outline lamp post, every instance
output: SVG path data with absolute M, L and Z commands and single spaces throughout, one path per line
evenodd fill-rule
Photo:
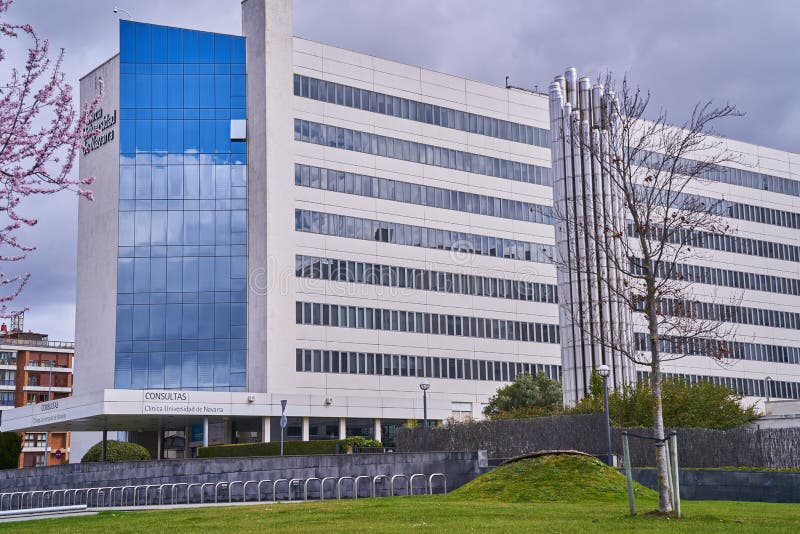
M 418 385 L 423 392 L 423 425 L 426 430 L 428 428 L 427 405 L 427 391 L 430 387 L 430 383 L 426 380 L 424 380 Z
M 120 8 L 115 6 L 113 10 L 114 14 L 118 14 L 121 12 L 127 15 L 130 20 L 134 20 L 131 14 L 128 10 Z
M 48 387 L 47 400 L 48 402 L 52 400 L 52 392 L 53 372 L 53 368 L 56 361 L 48 360 L 49 366 Z M 45 446 L 44 465 L 46 468 L 49 464 L 49 429 L 45 434 Z M 41 359 L 40 364 L 41 366 Z
M 604 364 L 597 367 L 597 372 L 603 378 L 604 400 L 604 406 L 606 429 L 607 453 L 607 464 L 612 467 L 611 433 L 610 428 L 610 417 L 608 403 L 608 393 L 607 380 L 610 374 L 610 367 Z
M 764 384 L 765 396 L 766 398 L 765 403 L 770 401 L 770 398 L 769 383 L 773 381 L 773 378 L 770 376 L 766 376 L 764 379 Z M 765 405 L 765 409 L 766 411 L 766 407 Z

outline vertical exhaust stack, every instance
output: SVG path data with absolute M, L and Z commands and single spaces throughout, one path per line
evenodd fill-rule
M 609 242 L 604 221 L 624 221 L 624 211 L 611 174 L 611 139 L 615 108 L 614 93 L 586 77 L 578 78 L 576 68 L 569 68 L 550 85 L 551 159 L 554 184 L 555 238 L 556 244 L 563 392 L 565 406 L 572 406 L 588 394 L 592 370 L 603 364 L 611 367 L 610 381 L 613 388 L 620 387 L 635 380 L 635 365 L 607 343 L 608 339 L 631 339 L 632 320 L 629 310 L 614 296 L 623 283 L 621 275 L 615 268 L 611 254 L 618 258 L 622 251 Z

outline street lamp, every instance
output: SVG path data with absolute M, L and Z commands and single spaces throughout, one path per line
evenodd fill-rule
M 424 380 L 418 385 L 423 392 L 423 418 L 424 428 L 428 429 L 427 405 L 427 391 L 430 387 L 430 383 L 426 380 Z
M 604 364 L 597 367 L 597 372 L 603 378 L 604 400 L 604 405 L 606 429 L 607 453 L 607 464 L 612 467 L 611 433 L 610 428 L 610 419 L 608 403 L 608 392 L 607 381 L 611 370 L 609 366 Z
M 114 14 L 118 14 L 121 12 L 127 15 L 129 19 L 133 20 L 133 18 L 131 14 L 128 10 L 120 8 L 115 6 L 113 10 Z
M 771 376 L 767 376 L 764 379 L 765 398 L 766 397 L 765 403 L 770 401 L 770 393 L 769 389 L 768 384 L 774 380 Z M 765 409 L 766 411 L 766 406 Z

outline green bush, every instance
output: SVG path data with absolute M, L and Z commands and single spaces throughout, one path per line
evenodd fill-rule
M 343 440 L 345 444 L 345 447 L 381 447 L 382 443 L 376 440 L 359 436 L 353 436 Z
M 662 398 L 664 423 L 667 427 L 690 428 L 726 429 L 746 424 L 757 418 L 758 414 L 755 407 L 747 407 L 742 404 L 742 396 L 726 386 L 718 385 L 708 381 L 688 382 L 679 378 L 662 379 Z M 618 427 L 651 427 L 653 423 L 653 398 L 649 381 L 644 380 L 624 388 L 609 393 L 609 411 L 612 424 Z M 571 412 L 575 413 L 600 413 L 604 412 L 602 379 L 594 372 L 590 385 L 590 395 L 581 400 Z
M 371 447 L 381 447 L 381 442 L 357 436 L 341 440 L 284 441 L 284 455 L 303 455 L 336 454 L 338 449 L 338 453 L 347 453 L 348 446 Z M 280 442 L 270 442 L 266 443 L 256 443 L 221 445 L 202 447 L 197 451 L 200 458 L 232 457 L 267 456 L 275 456 L 280 455 Z
M 0 469 L 16 469 L 19 464 L 19 456 L 22 450 L 22 435 L 15 432 L 0 432 Z
M 562 409 L 562 391 L 560 383 L 551 379 L 545 373 L 538 373 L 534 376 L 526 373 L 516 376 L 510 384 L 500 387 L 490 399 L 483 412 L 489 419 L 504 419 L 529 418 L 560 413 Z
M 133 443 L 107 440 L 106 461 L 116 462 L 117 461 L 137 461 L 150 460 L 151 456 L 148 450 L 143 446 Z M 98 442 L 89 449 L 81 459 L 81 463 L 100 462 L 102 453 L 102 442 Z

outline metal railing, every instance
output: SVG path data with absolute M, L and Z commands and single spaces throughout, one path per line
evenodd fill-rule
M 21 346 L 42 347 L 64 349 L 74 349 L 75 344 L 74 342 L 26 339 L 8 338 L 0 338 L 0 346 L 8 345 Z
M 402 474 L 372 476 L 313 477 L 288 479 L 236 480 L 190 483 L 186 482 L 46 490 L 37 490 L 0 493 L 0 511 L 83 505 L 90 509 L 121 507 L 223 503 L 274 502 L 281 500 L 326 500 L 326 489 L 330 498 L 372 498 L 386 496 L 447 493 L 446 475 L 442 473 L 415 473 L 410 475 Z M 435 490 L 435 479 L 440 482 Z

